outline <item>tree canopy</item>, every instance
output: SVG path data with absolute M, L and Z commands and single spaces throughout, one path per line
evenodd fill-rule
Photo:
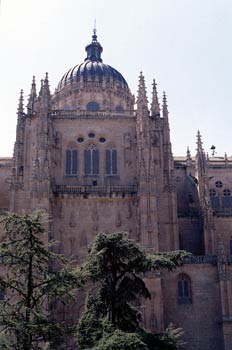
M 181 331 L 172 327 L 168 328 L 163 334 L 151 334 L 141 327 L 141 319 L 139 311 L 136 307 L 141 297 L 146 299 L 150 297 L 150 293 L 143 280 L 144 274 L 149 271 L 157 272 L 164 269 L 171 271 L 181 265 L 188 253 L 181 251 L 168 252 L 149 255 L 131 240 L 126 239 L 124 233 L 117 233 L 115 234 L 99 234 L 93 243 L 88 256 L 85 262 L 80 269 L 82 277 L 85 282 L 89 281 L 95 284 L 94 292 L 88 295 L 86 303 L 86 308 L 79 325 L 78 332 L 78 342 L 81 349 L 109 350 L 124 350 L 130 349 L 153 350 L 161 349 L 170 350 L 178 350 L 181 346 Z
M 66 332 L 70 330 L 66 325 L 52 317 L 49 306 L 53 301 L 59 300 L 65 303 L 74 300 L 76 288 L 80 285 L 78 277 L 70 265 L 70 262 L 61 255 L 53 253 L 52 248 L 55 242 L 46 244 L 44 233 L 47 217 L 41 212 L 38 211 L 31 214 L 22 214 L 24 215 L 13 214 L 5 216 L 2 220 L 6 233 L 6 240 L 0 244 L 0 251 L 2 263 L 2 270 L 0 276 L 0 289 L 4 291 L 5 297 L 0 303 L 0 341 L 1 349 L 29 350 L 50 349 L 62 349 L 62 341 Z

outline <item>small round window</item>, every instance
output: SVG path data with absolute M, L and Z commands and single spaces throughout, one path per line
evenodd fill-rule
M 80 137 L 76 140 L 80 143 L 83 143 L 84 142 L 84 138 L 82 137 Z
M 98 140 L 102 143 L 103 143 L 107 140 L 103 137 L 102 137 Z
M 211 197 L 216 196 L 216 190 L 215 189 L 211 189 L 210 188 L 209 193 Z
M 223 183 L 221 181 L 217 181 L 216 180 L 215 185 L 217 188 L 222 188 L 223 187 Z
M 95 134 L 93 133 L 89 133 L 88 136 L 90 138 L 95 138 Z
M 223 195 L 226 196 L 226 197 L 231 195 L 231 191 L 229 189 L 225 189 L 224 191 L 223 189 Z

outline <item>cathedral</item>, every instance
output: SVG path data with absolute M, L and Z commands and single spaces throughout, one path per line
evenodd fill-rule
M 188 148 L 186 156 L 173 158 L 170 138 L 168 105 L 165 92 L 160 106 L 155 80 L 153 86 L 151 105 L 148 104 L 144 75 L 140 74 L 136 99 L 122 74 L 102 60 L 103 49 L 94 30 L 91 42 L 85 47 L 86 55 L 83 63 L 78 64 L 63 75 L 55 91 L 51 95 L 47 73 L 38 90 L 34 77 L 28 101 L 24 102 L 23 90 L 20 95 L 17 116 L 16 139 L 13 158 L 0 158 L 0 214 L 7 212 L 33 211 L 38 208 L 44 209 L 52 218 L 47 231 L 47 240 L 58 240 L 57 251 L 80 262 L 85 258 L 89 246 L 97 233 L 124 231 L 148 252 L 167 251 L 182 249 L 192 253 L 182 266 L 173 272 L 148 273 L 144 278 L 152 297 L 141 306 L 144 326 L 152 332 L 161 332 L 171 323 L 184 329 L 185 350 L 232 350 L 232 157 L 208 156 L 204 151 L 201 133 L 197 132 L 196 153 L 192 157 Z M 62 319 L 80 319 L 84 306 L 84 297 L 70 310 L 60 310 Z

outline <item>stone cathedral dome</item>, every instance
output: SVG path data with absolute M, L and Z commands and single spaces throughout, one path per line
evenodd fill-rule
M 134 109 L 134 98 L 131 93 L 127 83 L 123 76 L 114 68 L 107 64 L 103 63 L 101 56 L 103 49 L 97 39 L 96 30 L 94 30 L 91 43 L 89 44 L 85 48 L 87 55 L 83 63 L 77 65 L 72 68 L 64 75 L 60 81 L 53 97 L 53 103 L 54 109 L 61 110 L 65 110 L 102 111 L 112 111 L 117 112 L 130 111 Z
M 128 90 L 129 88 L 127 83 L 123 76 L 115 69 L 109 65 L 103 63 L 101 56 L 103 49 L 101 45 L 97 40 L 96 30 L 95 29 L 92 38 L 92 42 L 86 46 L 87 57 L 86 57 L 84 62 L 75 66 L 68 71 L 62 78 L 58 85 L 58 90 L 62 89 L 69 84 L 73 83 L 84 82 L 100 82 L 113 83 L 117 85 L 121 88 Z

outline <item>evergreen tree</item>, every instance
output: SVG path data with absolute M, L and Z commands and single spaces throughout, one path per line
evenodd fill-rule
M 49 305 L 55 301 L 70 302 L 74 300 L 75 296 L 75 290 L 79 284 L 77 275 L 70 266 L 70 262 L 61 255 L 53 253 L 53 243 L 46 244 L 46 239 L 45 227 L 47 219 L 43 213 L 38 211 L 31 214 L 25 214 L 21 215 L 15 214 L 8 215 L 2 219 L 3 224 L 6 232 L 6 240 L 0 244 L 1 261 L 0 288 L 4 291 L 5 297 L 0 304 L 0 349 L 30 350 L 51 349 L 62 349 L 62 342 L 66 333 L 72 330 L 65 325 L 55 320 L 49 311 Z
M 148 332 L 140 326 L 141 320 L 139 311 L 135 306 L 141 297 L 146 299 L 150 298 L 150 294 L 143 280 L 144 274 L 149 271 L 157 272 L 164 269 L 171 271 L 181 265 L 188 253 L 182 251 L 178 251 L 148 255 L 137 245 L 133 241 L 126 239 L 124 233 L 118 233 L 114 234 L 100 234 L 96 237 L 86 261 L 81 267 L 81 272 L 84 282 L 90 281 L 95 284 L 94 292 L 87 297 L 86 308 L 79 325 L 78 330 L 78 342 L 81 349 L 108 350 L 129 350 L 133 349 L 148 350 L 177 350 L 181 348 L 181 330 L 170 327 L 162 334 L 152 334 Z

